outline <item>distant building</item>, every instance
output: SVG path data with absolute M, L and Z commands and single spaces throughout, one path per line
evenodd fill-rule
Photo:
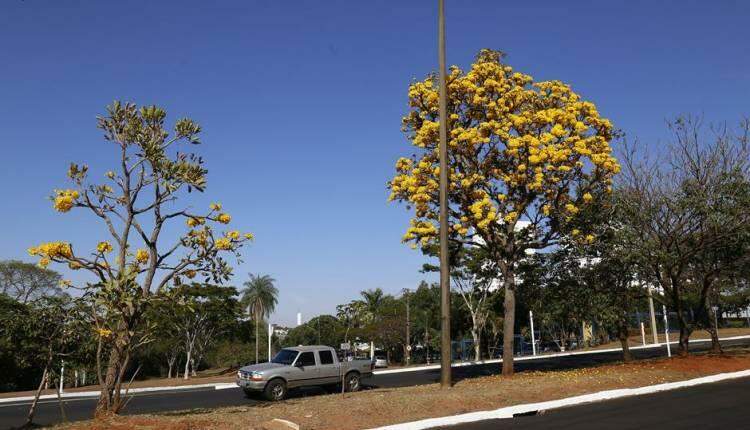
M 273 330 L 273 334 L 277 339 L 282 340 L 287 336 L 290 329 L 286 327 L 276 326 L 274 326 Z

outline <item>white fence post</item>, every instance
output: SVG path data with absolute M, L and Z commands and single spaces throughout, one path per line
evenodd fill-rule
M 271 356 L 271 348 L 273 329 L 273 324 L 269 323 L 268 328 L 268 362 L 270 362 L 272 357 Z
M 671 351 L 669 337 L 668 315 L 667 312 L 666 307 L 667 306 L 663 305 L 663 309 L 665 328 L 665 339 L 667 348 L 668 356 L 669 357 L 671 357 Z
M 642 338 L 642 345 L 644 346 L 646 345 L 645 332 L 644 323 L 642 322 L 640 323 L 640 327 Z
M 533 312 L 529 311 L 531 334 L 532 352 L 535 357 L 536 355 L 536 351 L 535 338 L 534 327 Z

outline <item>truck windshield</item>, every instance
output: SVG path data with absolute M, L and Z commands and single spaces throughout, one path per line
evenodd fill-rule
M 296 357 L 298 353 L 297 351 L 287 349 L 283 349 L 276 354 L 276 356 L 272 360 L 273 363 L 281 364 L 286 365 L 291 365 Z

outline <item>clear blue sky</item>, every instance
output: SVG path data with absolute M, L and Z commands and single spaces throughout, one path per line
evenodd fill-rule
M 53 189 L 63 187 L 68 161 L 87 162 L 99 174 L 112 162 L 112 148 L 102 142 L 94 119 L 113 98 L 164 106 L 172 118 L 190 115 L 205 129 L 201 150 L 209 169 L 209 191 L 197 204 L 219 200 L 232 212 L 237 226 L 256 232 L 257 242 L 245 251 L 245 262 L 235 269 L 237 285 L 251 272 L 268 273 L 278 280 L 281 296 L 274 322 L 292 323 L 299 309 L 306 316 L 333 311 L 336 304 L 353 299 L 361 289 L 380 287 L 393 293 L 418 284 L 423 257 L 399 242 L 409 216 L 404 208 L 387 204 L 385 186 L 397 157 L 412 152 L 400 130 L 400 116 L 406 112 L 407 83 L 436 68 L 436 1 L 125 1 L 80 1 L 4 0 L 0 6 L 0 122 L 2 205 L 0 213 L 0 258 L 27 258 L 25 248 L 45 240 L 71 240 L 89 247 L 105 234 L 93 218 L 55 214 L 46 198 Z M 507 51 L 510 65 L 539 79 L 561 79 L 598 105 L 602 113 L 629 134 L 657 146 L 665 138 L 664 119 L 680 113 L 702 114 L 709 120 L 736 121 L 749 110 L 750 92 L 750 2 L 741 1 L 651 1 L 523 2 L 447 0 L 448 62 L 466 67 L 481 47 Z

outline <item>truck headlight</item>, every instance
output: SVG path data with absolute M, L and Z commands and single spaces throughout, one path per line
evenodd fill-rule
M 251 372 L 250 377 L 251 380 L 256 380 L 254 381 L 262 380 L 262 373 L 260 372 Z

